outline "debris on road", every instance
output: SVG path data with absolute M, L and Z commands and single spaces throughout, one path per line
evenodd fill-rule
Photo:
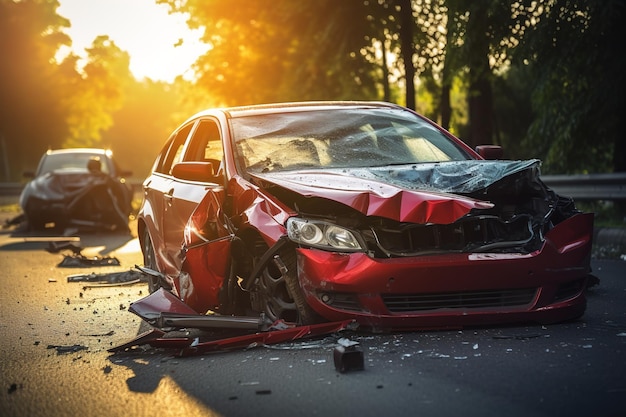
M 300 326 L 290 325 L 286 328 L 277 329 L 271 328 L 267 331 L 205 341 L 200 341 L 200 337 L 166 337 L 167 332 L 157 329 L 152 329 L 141 334 L 132 341 L 108 350 L 110 352 L 122 352 L 131 348 L 146 344 L 153 347 L 162 348 L 178 349 L 178 356 L 189 356 L 224 350 L 244 349 L 290 341 L 301 338 L 319 336 L 326 334 L 335 333 L 349 328 L 355 323 L 351 320 L 347 321 L 324 323 L 313 325 Z M 279 323 L 279 328 L 284 324 Z
M 121 266 L 120 262 L 117 258 L 108 256 L 102 257 L 101 256 L 87 257 L 81 254 L 73 254 L 71 255 L 64 255 L 64 259 L 56 266 L 61 267 L 80 267 L 107 266 Z
M 129 285 L 142 282 L 146 282 L 145 275 L 138 271 L 131 268 L 131 270 L 119 272 L 105 273 L 75 274 L 67 277 L 67 282 L 80 282 L 97 283 L 97 286 L 110 285 Z
M 82 345 L 78 345 L 76 344 L 74 345 L 67 346 L 63 345 L 49 345 L 48 344 L 47 349 L 55 349 L 58 355 L 59 355 L 70 353 L 74 353 L 82 350 L 86 350 L 89 348 L 87 347 Z
M 155 292 L 131 304 L 129 311 L 137 315 L 155 328 L 141 334 L 133 340 L 119 346 L 109 349 L 109 352 L 122 352 L 134 347 L 146 344 L 155 347 L 178 349 L 178 356 L 188 356 L 223 350 L 242 349 L 290 341 L 297 339 L 335 333 L 349 328 L 356 329 L 357 323 L 353 320 L 349 320 L 300 326 L 280 320 L 270 323 L 263 315 L 259 317 L 208 315 L 200 314 L 169 292 L 161 288 Z M 211 333 L 207 332 L 204 337 L 210 339 L 201 341 L 199 337 L 170 337 L 166 329 L 183 329 L 181 328 L 205 329 L 219 329 Z M 228 331 L 237 333 L 233 337 Z
M 54 254 L 69 250 L 72 254 L 66 254 L 61 262 L 56 266 L 61 267 L 112 266 L 119 266 L 120 262 L 117 258 L 108 256 L 95 256 L 89 257 L 82 254 L 83 248 L 77 244 L 77 240 L 60 239 L 62 240 L 50 241 L 46 250 L 48 252 Z
M 350 371 L 360 370 L 364 370 L 364 356 L 362 351 L 359 347 L 357 342 L 344 338 L 338 340 L 339 345 L 334 350 L 334 363 L 337 370 L 342 373 Z

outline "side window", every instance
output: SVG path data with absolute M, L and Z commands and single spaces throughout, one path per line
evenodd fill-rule
M 181 160 L 183 147 L 193 125 L 193 123 L 190 123 L 175 133 L 173 137 L 169 140 L 170 145 L 162 153 L 162 155 L 155 167 L 155 171 L 166 174 L 170 174 L 171 168 L 173 165 Z
M 217 172 L 223 157 L 223 152 L 220 134 L 218 126 L 214 121 L 208 120 L 201 120 L 193 133 L 189 146 L 185 156 L 185 161 L 208 161 L 213 163 L 214 167 L 214 172 Z

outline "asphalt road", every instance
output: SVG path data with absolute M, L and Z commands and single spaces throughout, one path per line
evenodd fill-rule
M 601 283 L 589 291 L 588 310 L 580 321 L 547 326 L 522 326 L 385 334 L 369 334 L 350 331 L 313 339 L 178 359 L 167 350 L 148 348 L 113 355 L 106 350 L 130 340 L 150 327 L 127 310 L 130 303 L 148 295 L 146 284 L 89 287 L 86 283 L 67 282 L 68 275 L 127 271 L 142 260 L 136 238 L 125 235 L 81 235 L 84 256 L 107 256 L 119 259 L 121 266 L 74 268 L 58 267 L 64 255 L 47 253 L 48 240 L 38 237 L 16 237 L 8 230 L 0 233 L 0 353 L 0 417 L 70 416 L 380 416 L 626 416 L 626 262 L 617 260 L 593 260 L 593 268 Z M 364 370 L 341 373 L 334 368 L 333 351 L 340 336 L 358 342 L 364 354 Z

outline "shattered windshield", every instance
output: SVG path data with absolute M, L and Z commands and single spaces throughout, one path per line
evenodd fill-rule
M 322 168 L 350 168 L 397 165 L 469 160 L 470 156 L 434 126 L 406 111 L 393 109 L 343 109 L 339 108 L 301 112 L 266 114 L 232 118 L 232 126 L 238 161 L 251 173 L 262 173 Z

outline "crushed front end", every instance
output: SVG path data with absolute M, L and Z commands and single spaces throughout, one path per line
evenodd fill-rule
M 321 230 L 320 235 L 328 235 L 328 227 L 338 227 L 328 242 L 314 243 L 315 233 L 307 230 L 296 236 L 298 277 L 308 303 L 318 314 L 331 321 L 355 317 L 360 324 L 378 329 L 441 328 L 523 322 L 551 323 L 577 318 L 586 311 L 585 291 L 590 270 L 590 258 L 593 230 L 593 214 L 579 212 L 571 199 L 560 197 L 540 182 L 538 161 L 526 161 L 522 163 L 482 161 L 477 163 L 438 164 L 429 170 L 371 169 L 350 174 L 367 180 L 384 178 L 386 183 L 401 186 L 403 191 L 397 194 L 388 194 L 364 192 L 367 198 L 337 197 L 338 193 L 317 196 L 307 195 L 302 183 L 308 181 L 307 187 L 320 179 L 275 179 L 271 192 L 297 209 L 301 224 L 314 225 Z M 330 248 L 333 239 L 351 243 L 338 251 Z

